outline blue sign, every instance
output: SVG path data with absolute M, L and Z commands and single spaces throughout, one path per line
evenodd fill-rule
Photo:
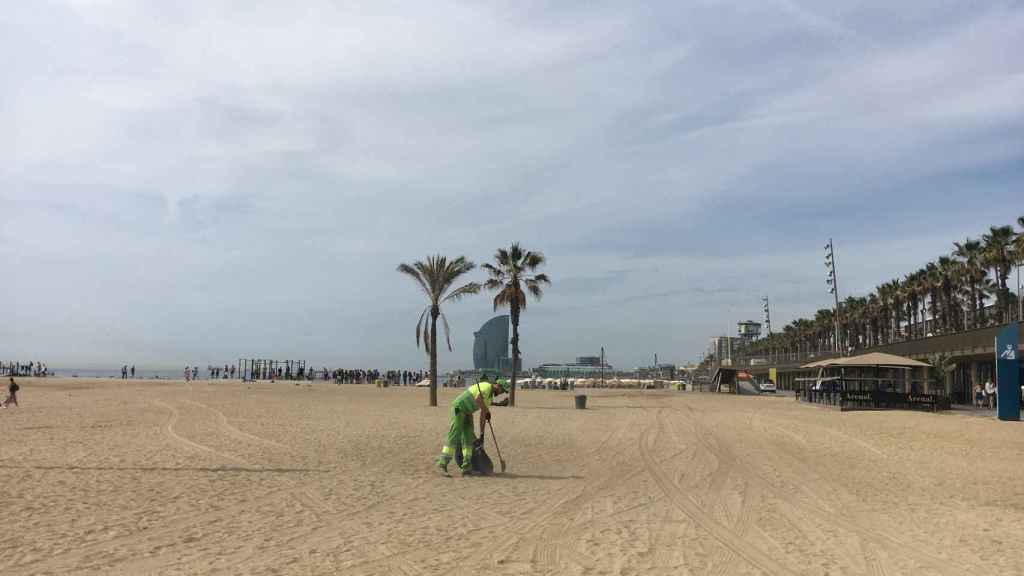
M 997 335 L 995 345 L 998 410 L 997 415 L 1000 420 L 1009 420 L 1016 421 L 1020 420 L 1021 407 L 1020 402 L 1020 354 L 1019 323 L 1015 322 L 1009 325 Z

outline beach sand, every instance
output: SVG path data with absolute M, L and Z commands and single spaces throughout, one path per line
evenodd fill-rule
M 839 412 L 798 404 L 792 399 L 661 392 L 590 392 L 588 411 L 573 410 L 570 392 L 521 391 L 519 408 L 496 408 L 493 423 L 510 470 L 504 477 L 444 478 L 431 471 L 447 427 L 447 408 L 426 408 L 427 390 L 285 383 L 22 380 L 21 408 L 0 410 L 0 575 L 76 574 L 609 574 L 1006 575 L 1024 572 L 1024 425 L 962 415 L 900 412 Z M 441 390 L 445 407 L 455 391 Z

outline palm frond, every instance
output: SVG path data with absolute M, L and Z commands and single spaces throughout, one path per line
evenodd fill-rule
M 494 258 L 500 267 L 505 268 L 511 262 L 511 258 L 508 251 L 503 248 L 499 248 L 496 252 Z
M 523 259 L 523 252 L 518 242 L 513 242 L 508 251 L 509 256 L 511 261 L 517 263 Z
M 504 286 L 495 296 L 494 301 L 494 311 L 501 307 L 508 306 L 511 304 L 513 295 L 512 286 L 508 285 L 501 285 Z
M 431 332 L 430 327 L 430 322 L 424 322 L 423 331 L 424 348 L 428 356 L 432 353 L 432 350 L 430 342 L 430 336 Z
M 423 276 L 419 270 L 408 264 L 402 263 L 397 267 L 397 271 L 412 278 L 429 297 L 430 291 L 425 281 Z
M 544 264 L 546 260 L 542 252 L 527 252 L 523 259 L 523 268 L 531 271 Z
M 543 291 L 539 284 L 534 281 L 527 281 L 526 284 L 527 289 L 533 297 L 537 300 L 541 300 L 543 295 Z
M 446 296 L 441 302 L 454 302 L 459 300 L 468 295 L 474 295 L 479 293 L 481 289 L 481 285 L 477 283 L 471 282 L 455 290 Z
M 491 278 L 492 279 L 488 281 L 495 280 L 500 281 L 504 279 L 505 273 L 503 269 L 496 267 L 488 263 L 485 263 L 480 266 L 488 273 Z
M 421 329 L 424 323 L 426 315 L 430 310 L 432 306 L 427 306 L 421 314 L 420 318 L 416 325 L 416 339 L 417 349 L 420 345 L 420 337 Z
M 440 315 L 442 321 L 446 340 L 449 351 L 452 351 L 452 348 L 450 340 L 450 330 L 449 325 L 445 316 L 442 312 Z
M 525 294 L 521 288 L 517 286 L 515 289 L 515 293 L 519 308 L 524 310 L 527 306 L 527 299 Z

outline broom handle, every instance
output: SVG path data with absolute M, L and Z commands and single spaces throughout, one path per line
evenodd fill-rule
M 489 419 L 487 422 L 489 427 L 491 428 L 492 436 L 492 441 L 494 442 L 498 455 L 500 461 L 504 461 L 503 460 L 500 450 L 500 447 L 496 439 L 496 436 L 493 431 L 493 425 Z

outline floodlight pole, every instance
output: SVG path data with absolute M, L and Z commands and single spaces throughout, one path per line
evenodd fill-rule
M 826 264 L 829 274 L 826 280 L 834 297 L 835 310 L 834 315 L 835 337 L 835 349 L 841 355 L 845 355 L 840 338 L 840 331 L 841 317 L 840 304 L 838 294 L 838 282 L 834 246 L 833 240 L 830 237 L 826 250 Z

